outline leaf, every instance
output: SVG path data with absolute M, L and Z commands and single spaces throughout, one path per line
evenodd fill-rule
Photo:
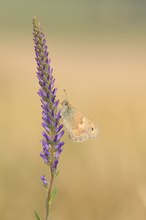
M 56 171 L 55 176 L 56 177 L 59 175 L 60 171 L 58 171 L 60 170 Z
M 55 187 L 51 194 L 49 201 L 49 205 L 51 205 L 52 202 L 56 195 L 58 190 L 57 191 L 57 187 Z
M 39 216 L 36 211 L 35 209 L 34 211 L 36 220 L 41 220 Z

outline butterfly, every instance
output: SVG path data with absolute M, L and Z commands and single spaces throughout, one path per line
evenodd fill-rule
M 63 123 L 67 130 L 69 136 L 72 141 L 77 142 L 83 142 L 93 138 L 97 137 L 98 133 L 99 133 L 97 128 L 93 122 L 91 120 L 78 110 L 70 105 L 70 103 L 66 100 L 65 99 L 62 103 L 61 114 L 61 118 L 62 116 Z

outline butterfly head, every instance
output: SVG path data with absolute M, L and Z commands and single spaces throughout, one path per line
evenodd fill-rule
M 71 106 L 69 102 L 65 99 L 61 104 L 62 105 L 61 112 L 62 115 L 69 113 L 72 107 Z

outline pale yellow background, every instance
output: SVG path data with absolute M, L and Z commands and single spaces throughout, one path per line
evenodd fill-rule
M 52 206 L 51 220 L 146 220 L 146 214 L 146 80 L 146 19 L 145 15 L 146 5 L 144 1 L 89 1 L 85 0 L 73 1 L 36 1 L 1 1 L 0 26 L 0 119 L 1 123 L 0 138 L 0 219 L 5 220 L 30 220 L 34 219 L 33 209 L 38 210 L 43 220 L 46 194 L 38 179 L 43 174 L 49 175 L 48 169 L 39 156 L 41 149 L 41 111 L 39 98 L 37 92 L 39 88 L 37 78 L 35 74 L 36 66 L 33 47 L 31 22 L 34 15 L 39 17 L 46 35 L 55 76 L 58 89 L 58 96 L 62 101 L 64 93 L 62 89 L 66 88 L 71 104 L 86 114 L 98 125 L 100 134 L 97 139 L 78 144 L 71 142 L 66 133 L 64 137 L 65 144 L 63 153 L 61 154 L 59 166 L 60 173 L 55 182 L 59 190 L 58 194 Z

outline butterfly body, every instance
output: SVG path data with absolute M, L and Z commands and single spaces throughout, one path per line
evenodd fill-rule
M 62 102 L 61 116 L 62 116 L 63 123 L 67 130 L 69 135 L 70 139 L 75 142 L 81 142 L 86 141 L 89 139 L 94 138 L 98 135 L 98 131 L 93 122 L 82 113 L 78 110 L 70 105 L 68 101 L 66 101 L 66 100 Z

